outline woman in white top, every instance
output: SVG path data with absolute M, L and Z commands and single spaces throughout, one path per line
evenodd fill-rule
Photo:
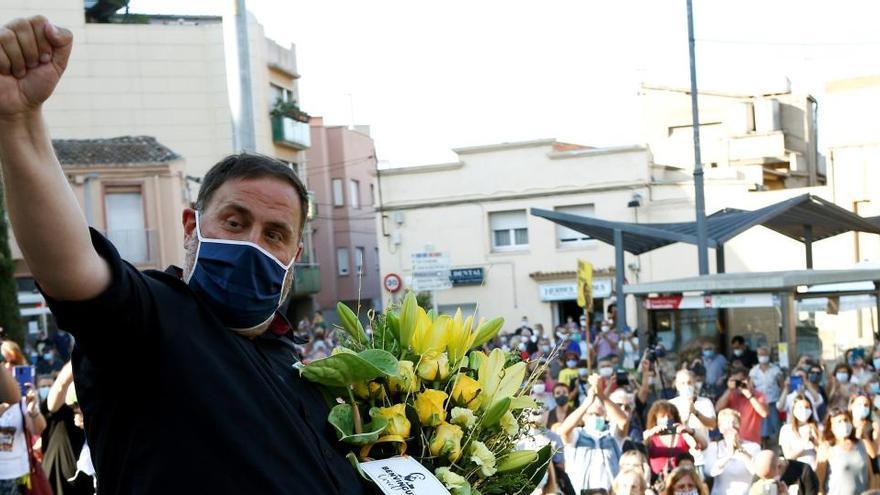
M 710 443 L 704 454 L 705 464 L 704 468 L 706 476 L 714 478 L 714 483 L 711 495 L 741 495 L 747 493 L 752 482 L 753 476 L 752 457 L 758 454 L 761 448 L 757 443 L 742 440 L 739 435 L 740 421 L 740 413 L 731 409 L 724 409 L 718 413 L 718 427 L 724 437 L 720 440 Z
M 29 473 L 29 465 L 28 450 L 26 442 L 30 441 L 29 434 L 37 436 L 41 434 L 46 425 L 45 419 L 40 412 L 36 391 L 32 387 L 20 403 L 0 403 L 0 495 L 18 495 L 24 493 L 22 484 Z M 27 426 L 27 433 L 22 429 L 24 422 Z
M 820 441 L 820 433 L 813 413 L 811 401 L 801 393 L 795 397 L 792 404 L 792 414 L 791 421 L 782 426 L 779 436 L 779 443 L 785 458 L 799 461 L 808 464 L 814 469 L 816 468 L 816 456 Z

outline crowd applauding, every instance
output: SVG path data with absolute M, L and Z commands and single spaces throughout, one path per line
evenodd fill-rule
M 524 319 L 520 328 L 490 344 L 521 355 L 532 367 L 546 370 L 531 392 L 545 407 L 533 413 L 531 439 L 557 446 L 557 453 L 540 488 L 534 493 L 641 495 L 765 495 L 859 495 L 880 488 L 880 348 L 848 350 L 839 362 L 826 363 L 818 356 L 799 356 L 794 366 L 778 362 L 773 348 L 763 345 L 752 346 L 741 336 L 736 336 L 719 352 L 720 343 L 712 339 L 696 340 L 674 353 L 658 344 L 641 347 L 633 332 L 617 328 L 613 318 L 586 330 L 570 319 L 550 336 Z

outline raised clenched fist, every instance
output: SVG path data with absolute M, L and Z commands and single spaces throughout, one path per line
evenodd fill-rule
M 43 102 L 51 95 L 66 68 L 72 47 L 72 33 L 68 30 L 52 25 L 43 15 L 12 20 L 0 28 L 0 119 L 9 119 L 25 115 L 38 109 Z

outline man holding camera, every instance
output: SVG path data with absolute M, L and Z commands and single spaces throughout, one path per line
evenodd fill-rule
M 742 368 L 737 368 L 731 371 L 727 381 L 727 388 L 716 403 L 717 410 L 729 408 L 739 412 L 741 419 L 741 423 L 739 432 L 742 439 L 760 444 L 761 440 L 761 423 L 768 413 L 767 403 L 765 395 L 754 388 L 746 370 Z

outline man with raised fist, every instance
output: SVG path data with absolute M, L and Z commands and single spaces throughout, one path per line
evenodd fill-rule
M 58 323 L 76 337 L 73 361 L 77 399 L 82 409 L 100 494 L 242 493 L 269 494 L 362 494 L 361 480 L 344 456 L 327 419 L 328 409 L 318 390 L 299 376 L 289 326 L 277 310 L 290 292 L 307 209 L 306 189 L 290 168 L 268 157 L 243 154 L 226 157 L 206 174 L 194 208 L 182 211 L 186 256 L 183 268 L 141 272 L 122 260 L 112 244 L 87 224 L 55 154 L 41 110 L 66 70 L 73 45 L 72 33 L 39 16 L 11 21 L 0 28 L 0 155 L 9 215 L 18 244 Z

